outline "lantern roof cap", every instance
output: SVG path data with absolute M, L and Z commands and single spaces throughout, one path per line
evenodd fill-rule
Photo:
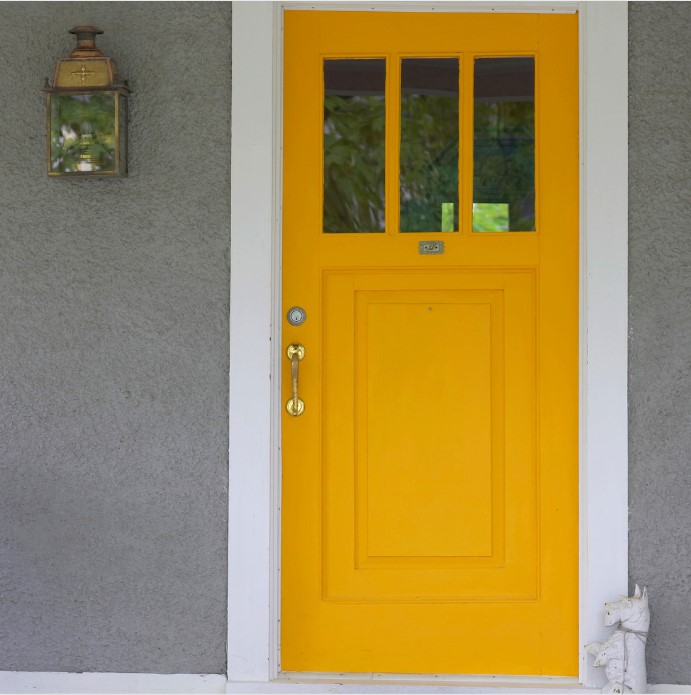
M 68 32 L 75 35 L 77 40 L 77 45 L 68 56 L 58 59 L 55 69 L 52 86 L 47 87 L 48 92 L 57 92 L 66 90 L 75 91 L 88 91 L 94 89 L 117 89 L 124 93 L 128 91 L 127 83 L 119 80 L 114 59 L 104 55 L 96 45 L 96 35 L 105 33 L 99 27 L 92 25 L 76 25 Z
M 100 57 L 104 55 L 96 45 L 96 35 L 105 33 L 100 28 L 92 25 L 77 25 L 68 31 L 77 36 L 77 47 L 71 52 L 70 57 L 75 58 Z

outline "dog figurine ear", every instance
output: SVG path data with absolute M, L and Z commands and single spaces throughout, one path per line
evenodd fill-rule
M 634 598 L 641 598 L 641 591 L 637 583 L 635 586 L 635 589 Z
M 647 587 L 644 587 L 642 597 L 643 598 L 647 600 L 648 596 Z

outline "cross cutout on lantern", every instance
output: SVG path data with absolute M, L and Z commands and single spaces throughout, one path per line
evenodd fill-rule
M 82 65 L 80 71 L 73 72 L 70 74 L 81 77 L 81 84 L 84 84 L 87 77 L 91 75 L 95 74 L 94 71 L 88 71 L 85 65 Z

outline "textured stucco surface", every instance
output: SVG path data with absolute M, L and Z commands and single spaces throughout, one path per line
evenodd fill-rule
M 691 2 L 672 3 L 631 3 L 629 12 L 630 44 L 630 161 L 630 356 L 629 369 L 630 451 L 630 579 L 650 586 L 652 620 L 648 646 L 649 682 L 691 684 L 691 224 L 691 79 Z
M 135 3 L 67 2 L 63 3 L 0 3 L 0 96 L 0 670 L 152 672 L 222 672 L 225 668 L 227 527 L 227 403 L 230 145 L 230 3 Z M 107 32 L 98 41 L 131 84 L 130 178 L 122 180 L 49 180 L 45 172 L 43 82 L 57 59 L 75 46 L 67 30 L 77 23 L 97 24 Z

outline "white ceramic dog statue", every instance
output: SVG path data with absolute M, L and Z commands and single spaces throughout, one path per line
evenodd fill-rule
M 605 603 L 605 626 L 619 625 L 616 631 L 603 643 L 594 642 L 586 645 L 586 650 L 596 656 L 594 666 L 599 667 L 604 666 L 608 682 L 602 690 L 603 693 L 647 693 L 647 685 L 645 654 L 645 648 L 650 621 L 647 587 L 642 590 L 636 584 L 634 597 L 621 596 L 621 601 Z

